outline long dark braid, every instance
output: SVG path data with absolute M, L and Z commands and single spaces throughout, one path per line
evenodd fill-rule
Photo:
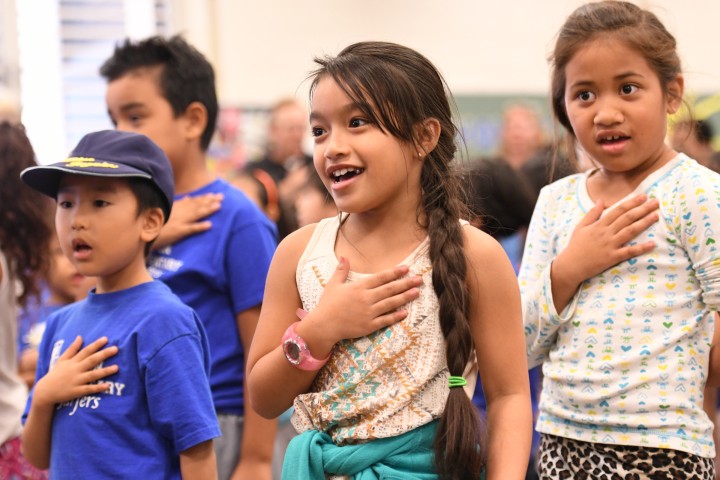
M 335 58 L 315 59 L 321 67 L 313 75 L 311 94 L 321 77 L 330 75 L 371 121 L 398 139 L 417 145 L 415 127 L 431 117 L 440 122 L 441 132 L 437 145 L 425 158 L 421 175 L 422 203 L 418 218 L 424 218 L 430 241 L 430 257 L 433 269 L 433 286 L 439 301 L 439 318 L 446 344 L 447 364 L 451 376 L 462 376 L 474 350 L 469 321 L 469 299 L 466 282 L 467 269 L 462 228 L 459 221 L 463 207 L 459 194 L 461 190 L 453 161 L 455 155 L 457 129 L 452 120 L 448 89 L 442 77 L 429 60 L 413 50 L 396 44 L 381 42 L 362 42 L 347 47 Z M 479 478 L 484 461 L 484 449 L 481 444 L 481 426 L 476 410 L 462 388 L 452 388 L 439 423 L 434 446 L 437 471 L 442 479 L 463 480 Z

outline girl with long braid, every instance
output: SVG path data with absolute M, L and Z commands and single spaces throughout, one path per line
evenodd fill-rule
M 337 204 L 339 215 L 300 229 L 281 242 L 270 268 L 260 320 L 249 355 L 248 384 L 252 406 L 263 416 L 274 417 L 294 405 L 293 424 L 301 434 L 292 441 L 285 456 L 283 479 L 367 478 L 458 479 L 505 479 L 524 479 L 531 438 L 530 392 L 524 350 L 519 291 L 512 267 L 498 242 L 461 220 L 462 208 L 454 165 L 457 131 L 451 116 L 450 95 L 440 74 L 424 56 L 404 46 L 380 42 L 363 42 L 349 46 L 334 58 L 315 59 L 320 68 L 312 74 L 310 124 L 315 141 L 314 165 Z M 486 436 L 482 431 L 470 397 L 478 368 L 488 401 Z

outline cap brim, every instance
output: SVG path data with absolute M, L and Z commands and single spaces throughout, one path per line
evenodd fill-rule
M 58 189 L 62 177 L 67 174 L 112 178 L 125 178 L 132 177 L 149 179 L 153 178 L 147 173 L 142 171 L 128 166 L 107 162 L 105 167 L 77 167 L 69 166 L 71 162 L 63 162 L 63 163 L 30 167 L 21 172 L 21 178 L 27 185 L 43 194 L 53 198 L 57 198 Z M 112 168 L 107 166 L 112 164 Z

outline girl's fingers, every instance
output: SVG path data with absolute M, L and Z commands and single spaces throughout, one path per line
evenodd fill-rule
M 658 207 L 658 201 L 653 199 L 639 206 L 628 211 L 619 217 L 616 221 L 618 224 L 618 230 L 641 220 L 649 216 L 654 215 L 657 217 L 656 211 Z
M 413 276 L 396 280 L 382 285 L 372 290 L 370 298 L 376 302 L 380 302 L 385 299 L 401 294 L 422 285 L 422 277 L 418 276 Z
M 372 331 L 377 331 L 378 329 L 390 326 L 401 321 L 407 317 L 408 313 L 405 309 L 401 309 L 386 313 L 375 318 L 372 322 Z
M 653 198 L 648 201 L 645 195 L 639 195 L 627 201 L 609 212 L 606 216 L 607 223 L 615 226 L 615 230 L 618 231 L 651 213 L 656 210 L 659 206 L 658 200 Z
M 620 261 L 624 261 L 642 255 L 651 251 L 657 246 L 654 242 L 645 242 L 640 244 L 630 245 L 620 249 L 619 253 L 621 257 Z
M 341 284 L 345 282 L 348 276 L 350 268 L 349 263 L 347 259 L 343 257 L 340 257 L 338 265 L 335 271 L 327 283 L 327 287 L 333 284 Z
M 608 223 L 613 223 L 620 217 L 630 211 L 642 205 L 646 202 L 647 198 L 645 194 L 639 194 L 629 199 L 624 201 L 620 204 L 606 213 L 605 218 Z
M 391 297 L 385 299 L 375 304 L 372 308 L 376 315 L 381 316 L 388 312 L 392 312 L 415 299 L 419 296 L 420 292 L 418 288 L 411 288 Z
M 617 239 L 620 244 L 624 244 L 632 240 L 648 228 L 660 218 L 657 212 L 651 211 L 651 212 L 640 218 L 634 222 L 626 226 L 619 231 L 617 235 Z
M 386 270 L 370 276 L 364 280 L 365 285 L 370 289 L 374 289 L 399 279 L 404 276 L 409 272 L 409 267 L 405 265 L 400 265 L 390 269 Z
M 598 200 L 595 204 L 581 220 L 578 224 L 578 227 L 585 227 L 594 223 L 600 218 L 604 210 L 604 206 L 602 200 Z

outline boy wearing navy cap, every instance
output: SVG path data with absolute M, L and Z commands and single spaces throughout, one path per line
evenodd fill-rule
M 61 247 L 81 274 L 97 277 L 97 288 L 84 300 L 64 308 L 49 317 L 39 353 L 37 382 L 26 407 L 22 446 L 28 460 L 40 468 L 50 467 L 50 478 L 185 478 L 214 479 L 217 475 L 212 439 L 220 435 L 208 382 L 209 358 L 206 334 L 195 312 L 184 304 L 161 282 L 153 281 L 145 264 L 147 252 L 167 219 L 172 207 L 174 186 L 171 165 L 162 150 L 144 135 L 115 131 L 103 131 L 85 135 L 66 161 L 27 169 L 20 174 L 25 184 L 57 200 L 56 225 Z

